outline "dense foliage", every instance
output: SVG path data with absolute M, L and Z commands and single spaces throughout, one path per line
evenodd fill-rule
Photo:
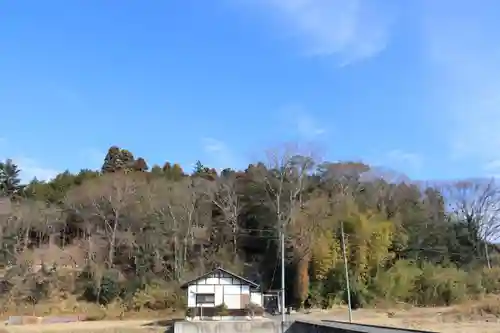
M 476 180 L 429 184 L 400 181 L 393 175 L 360 163 L 318 163 L 309 156 L 288 149 L 276 150 L 265 163 L 252 164 L 242 171 L 226 169 L 219 173 L 198 162 L 192 174 L 186 174 L 178 164 L 148 167 L 146 161 L 123 149 L 111 146 L 100 171 L 82 170 L 76 174 L 65 171 L 49 182 L 33 181 L 23 187 L 19 179 L 19 169 L 11 159 L 0 164 L 0 190 L 4 198 L 0 204 L 0 261 L 5 273 L 2 288 L 10 301 L 35 303 L 51 297 L 72 294 L 93 302 L 108 304 L 118 299 L 130 310 L 172 308 L 181 308 L 183 300 L 177 289 L 180 283 L 219 265 L 255 280 L 266 290 L 280 288 L 279 231 L 285 230 L 286 240 L 287 302 L 299 306 L 329 306 L 347 299 L 341 231 L 344 231 L 347 262 L 353 303 L 360 307 L 380 301 L 405 302 L 423 305 L 450 304 L 471 296 L 500 291 L 497 247 L 492 243 L 497 231 L 500 193 L 494 181 Z

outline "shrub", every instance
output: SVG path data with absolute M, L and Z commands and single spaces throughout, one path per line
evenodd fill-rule
M 484 292 L 489 294 L 492 293 L 496 294 L 500 294 L 500 267 L 493 267 L 495 268 L 487 269 L 489 268 L 484 268 L 481 272 L 481 283 L 484 289 Z
M 116 271 L 112 270 L 106 270 L 103 274 L 100 281 L 90 279 L 84 280 L 84 290 L 82 295 L 85 300 L 98 303 L 104 305 L 111 303 L 114 299 L 118 297 L 121 291 L 121 287 L 119 281 L 119 277 Z
M 342 303 L 347 304 L 348 299 L 347 296 L 347 291 L 345 278 L 345 274 L 342 266 L 338 265 L 329 272 L 327 279 L 322 283 L 324 284 L 321 289 L 325 296 L 324 303 L 324 308 L 330 308 L 337 304 Z M 351 289 L 351 297 L 353 292 L 352 288 Z M 351 280 L 351 286 L 352 286 L 352 278 Z M 349 276 L 352 277 L 352 275 Z
M 364 283 L 364 281 L 357 279 L 351 279 L 350 288 L 351 304 L 353 309 L 360 308 L 370 304 L 375 300 L 376 296 L 373 290 L 372 285 Z M 347 294 L 347 290 L 346 288 L 343 299 L 346 304 L 348 301 Z
M 310 285 L 308 298 L 306 302 L 306 307 L 313 308 L 320 308 L 325 307 L 325 298 L 323 297 L 324 289 L 324 285 L 322 282 L 316 281 L 318 282 L 311 283 Z
M 450 305 L 466 299 L 467 297 L 467 274 L 465 271 L 452 267 L 447 267 L 437 266 L 430 264 L 424 264 L 422 268 L 422 272 L 416 280 L 416 286 L 414 300 L 421 305 L 431 305 L 435 306 Z
M 393 266 L 386 270 L 379 270 L 373 277 L 369 276 L 362 278 L 351 270 L 350 275 L 351 301 L 354 309 L 368 305 L 381 304 L 389 304 L 395 302 L 401 302 L 424 306 L 436 306 L 449 305 L 463 301 L 472 297 L 476 297 L 485 293 L 500 293 L 500 268 L 470 273 L 452 266 L 435 265 L 430 263 L 417 263 L 410 260 L 400 260 L 394 262 Z M 338 266 L 331 270 L 327 279 L 320 282 L 316 281 L 311 284 L 308 301 L 314 306 L 323 301 L 323 307 L 327 308 L 339 302 L 347 304 L 347 291 L 344 271 Z
M 264 313 L 264 311 L 263 307 L 257 304 L 253 303 L 249 303 L 246 307 L 247 314 L 252 317 L 257 316 L 262 316 Z
M 215 311 L 215 315 L 220 316 L 226 316 L 230 313 L 229 312 L 226 304 L 222 303 L 222 304 L 215 307 L 214 310 Z
M 131 306 L 134 295 L 139 291 L 144 289 L 145 288 L 145 284 L 144 283 L 141 279 L 136 277 L 137 278 L 129 278 L 125 281 L 122 284 L 120 296 L 124 301 L 126 303 L 130 305 L 128 306 Z
M 483 276 L 481 271 L 470 271 L 472 272 L 468 272 L 466 280 L 467 282 L 467 292 L 471 297 L 472 298 L 476 298 L 484 294 L 485 293 L 485 289 L 483 285 Z
M 413 262 L 408 260 L 401 260 L 394 263 L 396 264 L 386 271 L 380 271 L 373 280 L 375 292 L 379 298 L 382 298 L 388 301 L 405 302 L 410 302 L 415 294 L 416 282 L 417 279 L 422 273 L 421 269 Z
M 154 283 L 151 285 L 146 285 L 144 289 L 137 290 L 132 297 L 131 302 L 131 307 L 137 311 L 143 308 L 147 308 L 153 310 L 163 310 L 167 309 L 178 310 L 185 308 L 184 294 L 175 288 L 169 287 L 160 283 Z
M 190 318 L 194 318 L 195 316 L 196 310 L 193 308 L 188 308 L 186 311 L 186 317 Z

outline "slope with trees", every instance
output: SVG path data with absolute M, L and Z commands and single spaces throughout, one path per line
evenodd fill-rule
M 176 163 L 166 162 L 163 167 L 156 165 L 150 169 L 143 158 L 135 158 L 130 151 L 114 146 L 109 149 L 100 171 L 82 170 L 78 173 L 64 172 L 47 182 L 33 181 L 23 186 L 19 179 L 19 169 L 11 159 L 0 163 L 0 265 L 4 274 L 2 281 L 4 309 L 30 303 L 35 311 L 39 303 L 72 299 L 109 306 L 119 304 L 124 314 L 145 308 L 180 310 L 184 301 L 178 289 L 180 283 L 219 265 L 256 280 L 265 290 L 279 288 L 280 257 L 279 234 L 284 230 L 286 247 L 287 299 L 291 305 L 327 307 L 347 300 L 341 242 L 341 223 L 344 229 L 352 298 L 355 307 L 370 306 L 380 301 L 405 302 L 420 305 L 444 305 L 500 290 L 498 248 L 493 243 L 499 225 L 500 189 L 494 180 L 472 180 L 424 185 L 391 177 L 366 164 L 350 162 L 318 164 L 313 155 L 287 148 L 275 151 L 262 163 L 251 164 L 244 170 L 226 169 L 219 173 L 199 162 L 189 175 Z

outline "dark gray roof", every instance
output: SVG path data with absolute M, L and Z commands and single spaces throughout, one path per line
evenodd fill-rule
M 256 283 L 226 270 L 222 268 L 217 268 L 215 269 L 189 281 L 188 281 L 181 285 L 181 288 L 184 289 L 195 282 L 208 276 L 216 272 L 222 272 L 227 274 L 244 282 L 254 288 L 259 288 L 259 285 Z

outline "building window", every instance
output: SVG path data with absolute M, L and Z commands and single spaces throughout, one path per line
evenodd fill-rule
M 196 304 L 214 304 L 215 302 L 215 295 L 213 294 L 196 294 Z

